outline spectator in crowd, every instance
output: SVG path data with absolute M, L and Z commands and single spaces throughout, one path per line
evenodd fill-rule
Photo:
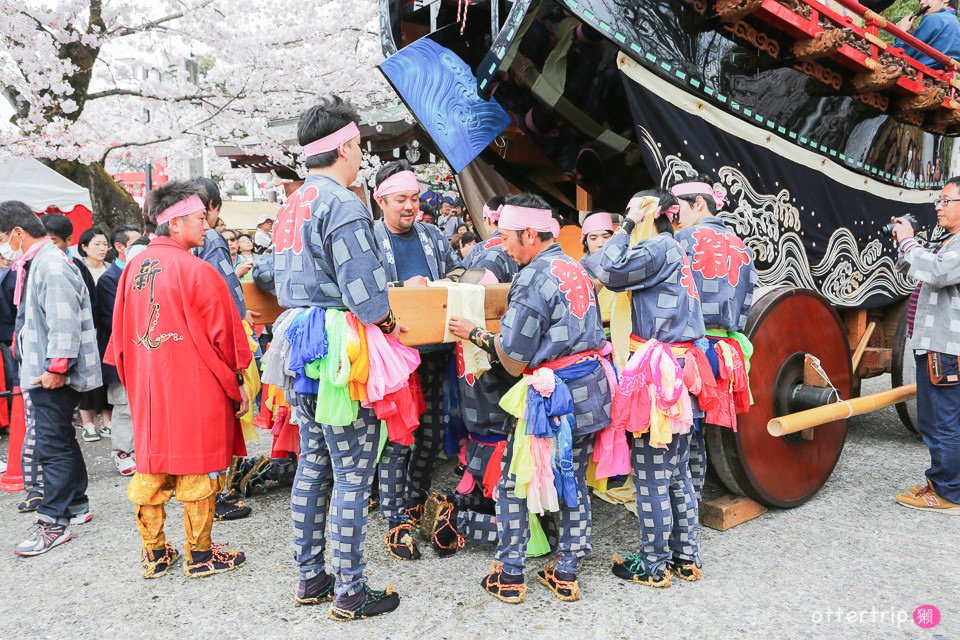
M 214 226 L 214 230 L 219 233 L 223 234 L 226 229 L 226 224 L 222 218 L 218 217 Z
M 468 233 L 469 229 L 466 224 L 462 223 L 460 223 L 456 228 L 455 234 L 453 235 L 459 235 L 464 233 Z
M 477 236 L 471 232 L 463 232 L 465 233 L 455 235 L 451 241 L 451 245 L 458 253 L 462 259 L 466 259 L 466 258 L 470 251 L 477 244 Z
M 97 442 L 103 437 L 111 437 L 111 407 L 107 400 L 106 386 L 102 386 L 82 394 L 79 405 L 82 425 L 82 437 L 85 442 Z M 101 246 L 100 238 L 104 235 L 98 228 L 94 227 L 82 233 L 80 245 L 81 258 L 70 258 L 78 268 L 90 297 L 94 318 L 97 313 L 96 281 L 99 276 L 95 277 L 89 268 L 91 255 L 104 257 L 108 250 Z M 73 224 L 67 216 L 60 214 L 46 214 L 40 217 L 49 237 L 58 248 L 69 256 L 68 251 L 73 239 Z M 94 422 L 100 416 L 101 425 L 99 430 Z
M 99 352 L 102 360 L 112 333 L 114 305 L 119 281 L 128 261 L 127 252 L 128 248 L 141 237 L 140 231 L 131 225 L 122 225 L 115 228 L 111 234 L 112 247 L 118 256 L 97 283 L 97 315 L 95 319 Z M 102 375 L 108 401 L 112 407 L 111 436 L 111 445 L 113 460 L 118 472 L 124 476 L 132 475 L 136 470 L 134 451 L 133 426 L 126 392 L 113 365 L 102 364 Z
M 259 254 L 266 253 L 273 245 L 272 231 L 274 220 L 270 214 L 262 214 L 257 221 L 257 230 L 253 236 L 254 253 Z
M 73 426 L 73 413 L 82 393 L 102 385 L 99 359 L 94 341 L 82 339 L 94 332 L 90 296 L 77 269 L 47 236 L 44 226 L 28 206 L 18 201 L 0 202 L 0 254 L 15 262 L 16 276 L 14 300 L 18 307 L 16 326 L 16 352 L 20 360 L 20 387 L 29 391 L 36 434 L 36 454 L 44 474 L 43 496 L 38 507 L 37 523 L 32 533 L 14 548 L 14 553 L 21 556 L 40 555 L 72 538 L 71 526 L 88 522 L 92 516 L 87 495 L 87 471 Z
M 440 214 L 437 220 L 437 224 L 445 238 L 449 241 L 456 232 L 457 227 L 459 224 L 459 219 L 454 212 L 452 203 L 444 199 L 440 206 Z
M 937 248 L 930 250 L 922 247 L 914 237 L 914 229 L 904 218 L 897 219 L 892 233 L 898 248 L 897 268 L 920 282 L 907 302 L 906 325 L 916 361 L 918 430 L 924 443 L 930 450 L 931 464 L 925 474 L 925 484 L 921 487 L 913 487 L 895 497 L 897 502 L 907 507 L 936 513 L 960 515 L 960 388 L 960 334 L 956 327 L 960 302 L 960 251 L 955 237 L 960 228 L 960 176 L 948 179 L 935 203 L 938 223 L 949 235 Z
M 955 60 L 960 59 L 960 26 L 957 19 L 957 0 L 921 0 L 918 7 L 926 10 L 921 17 L 915 13 L 902 18 L 896 26 L 909 33 L 932 48 Z M 905 54 L 934 70 L 944 69 L 942 63 L 897 39 L 893 45 L 902 48 Z M 919 17 L 920 23 L 915 25 Z
M 238 255 L 240 259 L 246 262 L 254 262 L 256 257 L 253 240 L 251 238 L 248 234 L 242 234 L 238 236 Z
M 249 281 L 253 279 L 251 271 L 253 268 L 253 255 L 251 250 L 248 257 L 242 256 L 239 251 L 239 236 L 237 232 L 230 229 L 226 229 L 221 234 L 227 243 L 236 275 L 242 281 Z
M 106 270 L 108 265 L 104 261 L 109 248 L 109 243 L 105 233 L 97 227 L 93 226 L 82 233 L 79 240 L 77 249 L 92 277 L 95 285 L 99 278 Z

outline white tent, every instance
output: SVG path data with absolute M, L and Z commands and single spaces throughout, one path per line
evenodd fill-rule
M 91 198 L 88 190 L 76 184 L 39 162 L 31 158 L 0 157 L 0 201 L 13 200 L 22 201 L 37 213 L 42 213 L 52 206 L 63 212 L 69 212 L 79 205 L 85 207 L 88 211 L 92 210 Z

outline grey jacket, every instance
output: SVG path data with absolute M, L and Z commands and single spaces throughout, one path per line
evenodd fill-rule
M 79 392 L 89 391 L 102 385 L 100 358 L 89 293 L 76 266 L 53 243 L 43 246 L 28 264 L 28 271 L 16 322 L 16 349 L 21 361 L 20 386 L 25 390 L 38 387 L 32 381 L 42 376 L 54 359 L 66 359 L 68 364 L 66 384 Z
M 945 241 L 938 253 L 924 248 L 915 240 L 905 240 L 900 243 L 897 268 L 920 281 L 922 285 L 917 305 L 912 342 L 913 349 L 924 351 L 933 351 L 960 356 L 960 277 L 960 242 L 954 234 Z

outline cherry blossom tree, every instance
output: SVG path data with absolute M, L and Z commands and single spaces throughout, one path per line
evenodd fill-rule
M 259 141 L 256 151 L 279 161 L 287 151 L 268 126 L 270 118 L 294 117 L 324 94 L 339 93 L 359 106 L 389 98 L 389 88 L 375 67 L 381 60 L 377 0 L 327 0 L 319 3 L 296 0 L 155 0 L 149 3 L 126 0 L 0 0 L 0 90 L 14 111 L 7 126 L 0 122 L 0 145 L 5 153 L 42 159 L 64 175 L 90 189 L 98 219 L 110 224 L 140 216 L 135 203 L 103 169 L 107 161 L 122 157 L 128 163 L 197 156 L 203 147 L 252 139 Z M 148 68 L 147 78 L 134 72 Z

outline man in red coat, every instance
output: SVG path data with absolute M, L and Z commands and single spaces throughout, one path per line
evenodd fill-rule
M 211 535 L 215 511 L 215 497 L 222 487 L 222 478 L 234 455 L 246 455 L 238 417 L 246 412 L 249 403 L 238 374 L 248 366 L 253 355 L 224 279 L 212 267 L 189 252 L 203 244 L 207 223 L 198 185 L 177 181 L 152 190 L 145 205 L 146 220 L 157 223 L 157 238 L 125 268 L 118 285 L 109 355 L 128 394 L 139 467 L 128 488 L 128 497 L 136 506 L 136 518 L 143 545 L 143 578 L 163 576 L 179 556 L 163 535 L 164 506 L 174 494 L 183 504 L 186 535 L 184 573 L 189 577 L 200 577 L 234 569 L 246 561 L 243 553 L 212 544 Z

